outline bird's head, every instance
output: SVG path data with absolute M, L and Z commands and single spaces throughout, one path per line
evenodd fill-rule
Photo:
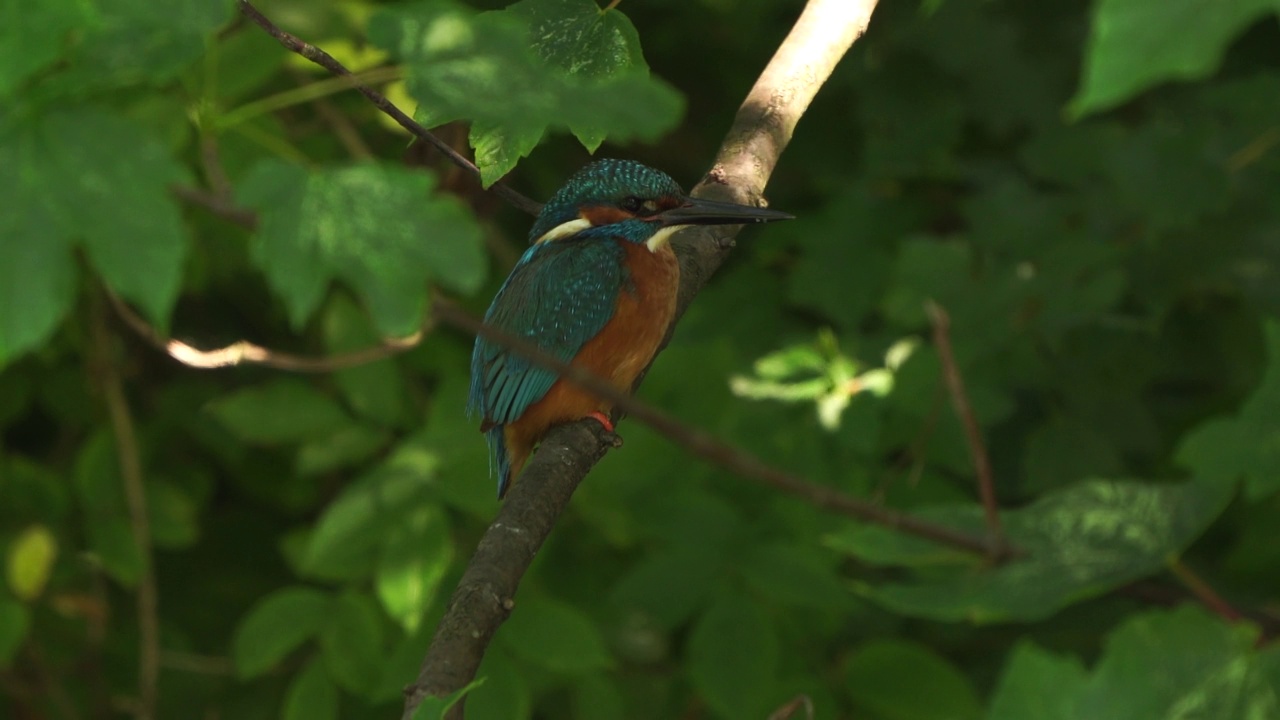
M 581 169 L 545 204 L 530 233 L 530 241 L 535 244 L 585 234 L 608 238 L 619 238 L 647 245 L 652 250 L 660 249 L 674 231 L 685 225 L 741 224 L 791 219 L 792 215 L 762 208 L 691 198 L 666 174 L 634 161 L 606 159 L 594 162 Z

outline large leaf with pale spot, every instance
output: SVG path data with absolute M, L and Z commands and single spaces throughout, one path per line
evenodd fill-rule
M 901 614 L 951 621 L 991 622 L 1039 620 L 1074 602 L 1096 596 L 1162 569 L 1170 556 L 1176 556 L 1221 513 L 1233 492 L 1221 484 L 1191 483 L 1155 485 L 1136 482 L 1094 480 L 1045 496 L 1028 507 L 1001 514 L 1011 542 L 1027 554 L 993 569 L 977 557 L 881 527 L 853 526 L 829 538 L 830 545 L 873 563 L 908 567 L 909 580 L 875 585 L 859 582 L 857 591 Z M 981 508 L 974 504 L 921 511 L 920 517 L 981 536 L 984 531 Z
M 457 292 L 472 293 L 484 279 L 485 263 L 478 229 L 472 215 L 455 199 L 433 194 L 435 180 L 430 174 L 382 164 L 367 164 L 313 171 L 275 161 L 266 161 L 254 168 L 239 190 L 239 201 L 260 211 L 259 238 L 252 257 L 283 301 L 295 327 L 302 327 L 317 308 L 332 280 L 342 281 L 361 296 L 381 333 L 404 336 L 418 328 L 424 319 L 428 278 Z
M 74 281 L 73 244 L 85 248 L 90 262 L 114 290 L 135 303 L 154 324 L 165 326 L 177 295 L 186 245 L 185 229 L 167 187 L 185 176 L 162 143 L 139 124 L 93 107 L 47 113 L 39 121 L 0 116 L 0 193 L 8 207 L 22 211 L 0 213 L 0 354 L 0 364 L 42 342 L 50 334 L 73 301 Z
M 637 138 L 652 141 L 676 124 L 683 102 L 671 86 L 649 76 L 634 27 L 617 9 L 601 10 L 592 0 L 526 0 L 503 11 L 478 14 L 450 0 L 435 0 L 377 16 L 370 23 L 370 38 L 406 60 L 410 93 L 421 102 L 416 116 L 429 127 L 460 119 L 473 122 L 471 138 L 486 186 L 497 180 L 533 149 L 548 129 L 570 128 L 590 151 L 607 137 L 620 141 Z

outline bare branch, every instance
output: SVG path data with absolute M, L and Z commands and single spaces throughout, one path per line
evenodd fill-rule
M 321 49 L 302 40 L 278 27 L 247 0 L 239 0 L 239 7 L 242 14 L 267 32 L 286 48 L 337 75 L 350 79 L 352 86 L 367 98 L 381 111 L 391 117 L 412 135 L 432 145 L 456 165 L 467 170 L 476 178 L 480 177 L 479 170 L 474 164 L 394 105 L 383 95 L 353 78 L 351 72 L 337 60 Z M 492 191 L 515 207 L 532 215 L 538 215 L 542 205 L 500 182 L 490 186 Z
M 394 356 L 419 345 L 433 327 L 430 321 L 413 334 L 400 338 L 384 338 L 381 345 L 335 355 L 318 357 L 302 356 L 269 349 L 243 340 L 212 350 L 202 350 L 176 339 L 167 339 L 129 307 L 121 298 L 108 288 L 106 294 L 114 309 L 123 322 L 143 338 L 179 362 L 192 368 L 209 369 L 228 367 L 244 364 L 255 364 L 294 372 L 323 373 L 359 366 Z
M 942 365 L 944 379 L 949 391 L 956 414 L 963 427 L 975 469 L 989 537 L 991 542 L 990 551 L 993 559 L 1002 559 L 1007 551 L 1007 541 L 999 515 L 998 501 L 995 495 L 994 479 L 987 450 L 952 350 L 950 338 L 950 319 L 944 308 L 929 300 L 926 304 L 926 310 L 932 322 L 934 339 Z
M 1168 564 L 1171 573 L 1181 581 L 1191 593 L 1200 603 L 1226 621 L 1233 623 L 1241 622 L 1244 618 L 1243 614 L 1222 597 L 1202 578 L 1189 567 L 1180 558 L 1173 558 Z

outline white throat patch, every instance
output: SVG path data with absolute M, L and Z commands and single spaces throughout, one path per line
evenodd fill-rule
M 662 227 L 652 236 L 646 241 L 646 245 L 651 252 L 656 252 L 669 242 L 672 235 L 685 227 L 681 225 Z
M 553 228 L 537 239 L 534 244 L 554 241 L 574 234 L 593 226 L 589 221 L 584 218 L 578 218 L 561 224 Z

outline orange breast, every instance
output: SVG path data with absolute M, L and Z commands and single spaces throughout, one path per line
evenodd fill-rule
M 621 392 L 629 392 L 641 371 L 649 364 L 674 317 L 679 279 L 679 267 L 673 251 L 667 244 L 654 253 L 644 245 L 620 240 L 631 279 L 619 293 L 613 317 L 600 333 L 586 343 L 573 362 L 608 381 Z M 534 445 L 551 426 L 582 418 L 595 411 L 611 413 L 612 404 L 564 380 L 557 380 L 544 397 L 529 407 L 518 420 L 506 426 L 505 432 L 513 479 L 518 475 Z

